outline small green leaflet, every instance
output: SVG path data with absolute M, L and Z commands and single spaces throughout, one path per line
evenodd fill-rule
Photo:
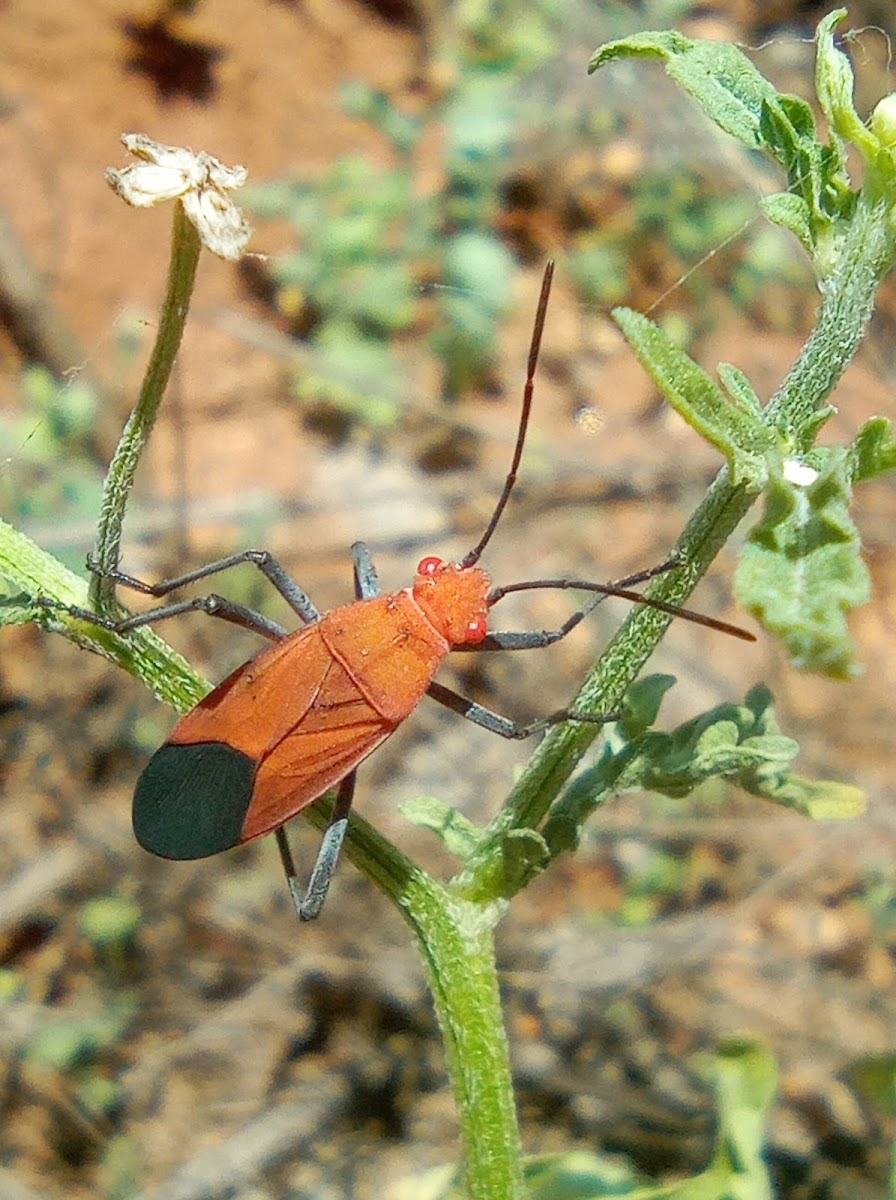
M 790 769 L 799 749 L 797 742 L 782 733 L 775 717 L 772 695 L 763 684 L 751 688 L 742 704 L 722 704 L 666 733 L 646 728 L 645 719 L 654 719 L 671 677 L 656 674 L 638 681 L 631 690 L 625 717 L 605 731 L 606 747 L 598 762 L 577 776 L 553 809 L 543 832 L 553 855 L 574 845 L 582 825 L 610 796 L 640 788 L 679 799 L 711 779 L 722 778 L 755 795 L 796 810 L 815 819 L 850 819 L 863 810 L 865 798 L 857 788 L 839 782 L 806 780 Z
M 615 60 L 632 57 L 654 57 L 662 60 L 669 75 L 698 102 L 709 117 L 726 132 L 751 148 L 760 148 L 762 144 L 760 121 L 764 105 L 776 99 L 778 94 L 772 84 L 761 75 L 743 53 L 730 44 L 690 39 L 673 30 L 641 33 L 603 45 L 592 57 L 588 68 L 589 74 Z
M 774 443 L 775 435 L 762 421 L 759 402 L 744 374 L 728 364 L 720 366 L 720 375 L 728 389 L 729 395 L 693 360 L 671 340 L 661 328 L 642 315 L 628 308 L 616 308 L 613 314 L 639 360 L 675 409 L 693 428 L 722 452 L 728 460 L 733 484 L 743 483 L 758 491 L 765 482 L 767 453 Z
M 763 150 L 787 172 L 788 192 L 764 198 L 760 203 L 768 219 L 795 233 L 814 260 L 822 278 L 834 263 L 829 244 L 834 223 L 853 212 L 857 194 L 850 188 L 846 158 L 841 138 L 836 131 L 829 146 L 818 140 L 813 109 L 802 98 L 779 93 L 740 50 L 728 44 L 690 39 L 674 31 L 645 32 L 605 44 L 591 58 L 589 73 L 620 58 L 653 57 L 662 61 L 670 77 L 690 95 L 717 126 L 752 150 Z M 819 95 L 828 100 L 825 111 L 833 130 L 850 133 L 867 159 L 869 142 L 876 142 L 858 119 L 851 104 L 852 73 L 847 60 L 833 45 L 832 31 L 845 12 L 839 9 L 819 25 L 818 50 Z
M 879 437 L 879 430 L 868 430 L 855 453 L 838 448 L 813 451 L 810 464 L 772 461 L 765 499 L 765 511 L 743 551 L 736 574 L 735 591 L 740 602 L 787 645 L 795 665 L 843 680 L 855 675 L 854 646 L 847 629 L 846 613 L 870 599 L 870 580 L 860 553 L 860 538 L 849 513 L 851 490 L 850 466 L 870 471 L 893 451 Z

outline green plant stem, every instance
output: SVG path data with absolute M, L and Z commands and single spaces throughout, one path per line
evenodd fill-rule
M 198 232 L 187 218 L 180 201 L 175 204 L 168 281 L 160 316 L 158 332 L 137 402 L 125 426 L 106 477 L 93 557 L 99 569 L 90 583 L 90 602 L 95 611 L 108 615 L 115 610 L 115 583 L 107 574 L 118 567 L 125 508 L 139 461 L 156 418 L 182 337 L 193 289 L 201 244 Z
M 508 1047 L 499 992 L 493 930 L 505 907 L 500 901 L 485 905 L 464 901 L 409 860 L 367 822 L 352 813 L 346 855 L 396 903 L 417 938 L 427 970 L 459 1115 L 465 1188 L 470 1200 L 519 1200 L 524 1195 L 521 1168 L 521 1149 Z M 305 814 L 315 828 L 324 829 L 329 821 L 329 803 L 317 803 Z
M 807 448 L 815 431 L 814 419 L 856 352 L 872 314 L 878 285 L 894 264 L 894 241 L 890 215 L 891 205 L 884 197 L 871 204 L 862 193 L 857 210 L 847 227 L 835 268 L 824 282 L 823 300 L 813 329 L 798 358 L 764 411 L 765 422 L 789 435 L 800 449 Z
M 50 601 L 58 605 L 84 609 L 88 607 L 88 591 L 86 582 L 16 529 L 0 520 L 0 575 L 21 589 L 21 595 L 3 598 L 2 606 L 3 624 L 36 623 L 49 632 L 61 633 L 77 645 L 106 657 L 143 682 L 156 697 L 182 713 L 188 711 L 210 690 L 209 686 L 180 655 L 152 630 L 144 627 L 123 636 L 112 633 L 78 617 L 64 608 L 52 608 L 35 601 Z
M 492 930 L 504 906 L 492 904 L 484 907 L 453 897 L 447 889 L 428 880 L 428 886 L 406 894 L 406 917 L 417 934 L 427 967 L 459 1113 L 463 1153 L 465 1194 L 472 1200 L 519 1200 L 523 1195 L 522 1158 L 508 1048 L 498 983 Z

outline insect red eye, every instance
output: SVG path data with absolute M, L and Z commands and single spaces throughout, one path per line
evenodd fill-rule
M 470 622 L 467 626 L 467 630 L 466 643 L 473 644 L 483 641 L 488 632 L 487 619 L 481 618 Z
M 421 560 L 417 568 L 417 572 L 419 575 L 432 577 L 443 565 L 443 560 L 432 555 Z

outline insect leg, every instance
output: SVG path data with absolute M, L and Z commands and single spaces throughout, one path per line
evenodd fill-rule
M 199 611 L 248 629 L 274 641 L 282 640 L 289 632 L 284 626 L 247 607 L 215 594 L 161 605 L 147 611 L 118 619 L 106 617 L 86 609 L 38 597 L 36 602 L 43 607 L 61 609 L 82 620 L 115 633 L 121 634 L 190 611 Z M 291 578 L 275 558 L 267 551 L 247 550 L 156 584 L 150 584 L 117 570 L 104 573 L 118 584 L 147 595 L 161 598 L 181 587 L 243 563 L 255 564 L 301 619 L 307 624 L 319 620 L 320 614 L 307 595 Z M 95 571 L 95 564 L 88 559 L 88 568 Z
M 257 567 L 290 606 L 305 623 L 311 623 L 320 619 L 320 614 L 307 595 L 268 551 L 251 549 L 239 552 L 178 576 L 152 585 L 117 570 L 105 573 L 106 577 L 123 586 L 147 595 L 161 598 L 181 587 L 244 563 L 251 563 Z M 96 564 L 88 559 L 88 568 L 96 574 Z
M 602 597 L 598 597 L 582 609 L 572 614 L 560 628 L 555 630 L 536 630 L 520 632 L 491 632 L 480 642 L 473 644 L 464 644 L 452 647 L 452 653 L 480 651 L 519 650 L 545 648 L 566 637 L 592 610 Z
M 35 600 L 41 607 L 61 610 L 79 619 L 117 634 L 121 634 L 191 611 L 200 611 L 257 633 L 273 641 L 279 641 L 287 636 L 288 630 L 278 623 L 253 610 L 218 595 L 211 595 L 172 603 L 120 619 L 104 617 L 87 609 L 40 597 Z
M 356 595 L 358 599 L 367 599 L 380 594 L 380 587 L 369 547 L 363 542 L 359 541 L 353 544 L 352 549 L 354 562 L 355 584 Z
M 284 828 L 280 827 L 275 831 L 277 842 L 288 884 L 298 916 L 301 920 L 308 921 L 317 917 L 325 900 L 336 866 L 347 828 L 349 814 L 354 794 L 356 771 L 352 772 L 340 783 L 330 823 L 325 831 L 314 867 L 304 894 L 299 886 L 293 859 Z
M 524 724 L 519 724 L 433 681 L 427 689 L 427 694 L 454 712 L 487 730 L 508 739 L 523 740 L 553 725 L 569 721 L 577 721 L 600 725 L 619 719 L 619 714 L 581 714 L 567 710 L 561 710 L 549 716 Z

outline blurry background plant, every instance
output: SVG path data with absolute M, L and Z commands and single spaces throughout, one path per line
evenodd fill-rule
M 438 81 L 409 102 L 355 80 L 341 89 L 343 111 L 378 133 L 386 152 L 339 157 L 320 177 L 296 176 L 245 189 L 242 202 L 258 216 L 285 219 L 295 227 L 296 247 L 267 263 L 268 281 L 254 281 L 311 352 L 292 386 L 299 401 L 337 410 L 344 417 L 382 431 L 398 419 L 408 387 L 408 357 L 429 354 L 438 361 L 444 399 L 490 385 L 497 360 L 499 330 L 506 315 L 518 257 L 539 263 L 563 241 L 564 266 L 584 304 L 603 309 L 637 292 L 640 279 L 656 292 L 657 275 L 691 293 L 692 336 L 706 328 L 709 295 L 724 293 L 736 309 L 764 308 L 772 278 L 789 293 L 787 304 L 772 290 L 773 326 L 792 329 L 804 307 L 808 271 L 781 231 L 752 220 L 756 204 L 744 191 L 742 163 L 702 162 L 703 144 L 692 162 L 682 160 L 680 144 L 644 171 L 629 119 L 568 98 L 554 104 L 571 17 L 566 3 L 543 0 L 520 9 L 482 1 L 454 6 L 450 54 L 443 48 Z M 602 5 L 600 20 L 606 37 L 620 36 L 641 24 L 663 26 L 691 6 L 654 0 L 635 16 L 625 5 Z M 603 159 L 621 159 L 616 196 L 597 180 L 591 146 L 599 138 Z M 739 233 L 738 245 L 713 268 L 701 262 Z M 539 229 L 541 209 L 561 210 Z
M 389 168 L 360 155 L 338 159 L 320 180 L 282 181 L 247 191 L 244 202 L 258 215 L 286 218 L 295 225 L 300 247 L 271 264 L 278 308 L 317 352 L 312 367 L 296 382 L 296 395 L 303 400 L 323 400 L 372 425 L 389 425 L 398 414 L 407 372 L 390 347 L 393 339 L 425 324 L 424 306 L 435 307 L 427 343 L 442 365 L 444 393 L 449 397 L 483 383 L 495 361 L 497 335 L 514 272 L 513 257 L 497 229 L 502 211 L 501 185 L 507 180 L 522 139 L 531 131 L 529 106 L 518 103 L 525 81 L 556 49 L 551 33 L 560 26 L 560 11 L 554 2 L 534 5 L 520 24 L 468 14 L 466 27 L 458 31 L 459 57 L 451 84 L 413 116 L 401 112 L 385 94 L 358 82 L 345 86 L 342 96 L 345 113 L 371 125 L 385 137 L 395 165 Z M 438 185 L 427 195 L 419 195 L 418 157 L 422 144 L 438 130 L 444 148 Z
M 63 377 L 39 360 L 23 367 L 16 380 L 14 405 L 0 409 L 0 509 L 7 520 L 16 520 L 67 566 L 79 573 L 83 570 L 86 550 L 92 541 L 111 446 L 106 444 L 103 432 L 109 433 L 113 421 L 116 441 L 120 430 L 114 415 L 114 392 L 104 392 L 88 372 L 80 372 L 75 364 Z M 133 310 L 120 316 L 115 329 L 113 375 L 122 380 L 140 353 L 147 331 L 145 321 Z M 139 520 L 141 501 L 137 496 L 133 515 Z
M 0 462 L 16 463 L 16 474 L 0 471 L 0 506 L 9 519 L 18 518 L 30 530 L 45 522 L 53 553 L 66 559 L 66 546 L 54 543 L 52 529 L 61 512 L 94 525 L 105 471 L 95 452 L 93 440 L 97 399 L 88 384 L 59 382 L 46 366 L 34 365 L 26 368 L 19 377 L 19 410 L 14 413 L 0 413 Z M 79 570 L 83 565 L 83 552 L 78 550 L 66 564 Z

